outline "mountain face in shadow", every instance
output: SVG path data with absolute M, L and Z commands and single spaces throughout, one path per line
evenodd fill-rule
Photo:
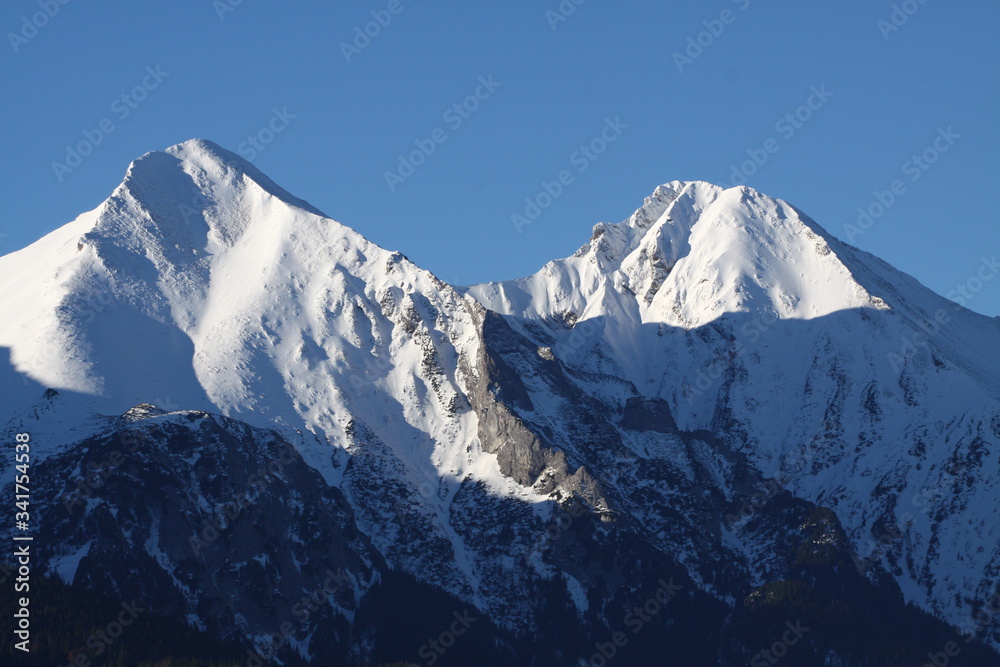
M 997 525 L 1000 422 L 1000 324 L 941 298 L 880 260 L 842 243 L 793 206 L 751 190 L 680 181 L 661 186 L 625 223 L 599 225 L 579 252 L 521 280 L 458 288 L 373 243 L 281 189 L 249 163 L 209 142 L 194 140 L 138 159 L 108 201 L 25 249 L 0 258 L 3 437 L 31 434 L 37 567 L 58 582 L 142 605 L 210 641 L 238 647 L 250 662 L 563 665 L 592 664 L 775 664 L 920 665 L 943 653 L 954 664 L 989 664 L 996 659 L 1000 574 Z M 13 501 L 13 458 L 1 462 L 5 495 Z

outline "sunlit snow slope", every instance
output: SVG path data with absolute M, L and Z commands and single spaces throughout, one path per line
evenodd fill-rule
M 673 182 L 659 188 L 631 218 L 620 224 L 597 224 L 590 241 L 571 258 L 550 262 L 532 277 L 467 288 L 487 308 L 505 314 L 514 327 L 550 347 L 554 356 L 573 369 L 627 379 L 644 395 L 666 399 L 681 430 L 712 432 L 801 497 L 837 510 L 863 558 L 883 562 L 909 599 L 945 615 L 952 623 L 970 625 L 969 607 L 996 595 L 1000 572 L 1000 451 L 1000 319 L 980 316 L 941 297 L 876 258 L 835 239 L 793 206 L 744 187 L 727 189 L 700 182 Z M 611 401 L 615 392 L 591 386 L 586 390 Z
M 244 160 L 208 142 L 195 140 L 135 160 L 125 179 L 104 204 L 25 249 L 0 259 L 0 346 L 10 352 L 1 393 L 9 431 L 25 427 L 37 436 L 36 460 L 83 435 L 94 411 L 115 416 L 144 401 L 166 408 L 203 409 L 281 431 L 329 482 L 363 495 L 375 483 L 409 490 L 428 539 L 437 539 L 448 551 L 462 548 L 447 519 L 450 497 L 466 477 L 480 480 L 500 494 L 530 494 L 500 473 L 494 456 L 482 455 L 474 413 L 468 409 L 466 382 L 459 359 L 478 355 L 477 314 L 483 309 L 402 256 L 380 248 L 285 192 Z M 455 590 L 467 590 L 475 578 L 461 558 L 441 558 L 412 544 L 412 551 L 399 556 L 423 565 Z M 367 527 L 387 552 L 410 547 L 395 543 L 378 505 L 361 502 L 361 512 L 371 514 Z M 60 391 L 59 402 L 36 407 L 40 386 Z
M 524 620 L 517 596 L 529 578 L 511 556 L 482 537 L 484 515 L 494 527 L 519 526 L 502 539 L 531 543 L 533 512 L 544 514 L 545 502 L 578 493 L 602 521 L 639 536 L 683 565 L 698 585 L 730 603 L 744 584 L 731 570 L 760 574 L 761 537 L 724 522 L 717 509 L 740 502 L 738 483 L 768 477 L 807 502 L 835 509 L 865 567 L 891 573 L 906 597 L 957 626 L 975 625 L 972 612 L 995 595 L 1000 578 L 1000 322 L 957 307 L 878 259 L 840 242 L 791 205 L 748 189 L 678 181 L 660 187 L 631 218 L 620 224 L 599 224 L 579 252 L 521 280 L 456 289 L 294 198 L 244 160 L 208 142 L 195 140 L 139 158 L 107 201 L 27 248 L 0 258 L 0 400 L 5 434 L 28 428 L 36 439 L 39 462 L 108 427 L 101 415 L 120 415 L 140 403 L 218 413 L 283 434 L 327 483 L 341 488 L 363 531 L 386 560 L 471 601 L 513 627 Z M 579 613 L 587 611 L 585 571 L 564 575 Z M 539 557 L 529 567 L 551 576 Z M 527 501 L 513 510 L 498 499 Z M 51 387 L 59 400 L 40 398 Z

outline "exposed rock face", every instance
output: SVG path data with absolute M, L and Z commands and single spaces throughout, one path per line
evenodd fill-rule
M 843 637 L 810 635 L 811 655 L 864 665 L 850 642 L 866 635 L 872 610 L 909 619 L 906 601 L 934 615 L 919 639 L 895 629 L 884 637 L 925 654 L 949 632 L 942 620 L 998 645 L 992 616 L 1000 575 L 997 535 L 1000 423 L 1000 324 L 945 303 L 906 276 L 833 238 L 792 206 L 747 189 L 675 182 L 661 187 L 627 222 L 599 225 L 580 252 L 522 280 L 457 289 L 281 191 L 248 163 L 206 142 L 191 142 L 140 158 L 107 203 L 21 252 L 0 259 L 0 342 L 11 358 L 0 370 L 5 442 L 21 431 L 33 434 L 40 564 L 71 582 L 133 597 L 213 632 L 262 644 L 286 619 L 293 623 L 293 650 L 308 658 L 423 660 L 420 642 L 383 655 L 394 594 L 420 598 L 415 615 L 435 619 L 471 609 L 482 618 L 475 645 L 503 664 L 574 665 L 629 622 L 631 611 L 654 599 L 659 609 L 616 654 L 623 664 L 648 664 L 670 644 L 681 664 L 732 664 L 753 658 L 752 630 L 770 631 L 772 616 L 815 608 L 846 609 L 858 623 Z M 428 637 L 441 631 L 413 622 Z
M 299 602 L 304 595 L 323 590 L 321 603 L 302 639 L 308 644 L 312 632 L 322 629 L 324 640 L 339 644 L 345 654 L 350 647 L 348 619 L 356 610 L 359 599 L 373 586 L 384 561 L 356 526 L 353 512 L 338 489 L 328 486 L 291 445 L 276 435 L 220 416 L 197 412 L 165 413 L 151 405 L 140 405 L 108 423 L 105 431 L 78 443 L 71 451 L 47 458 L 36 470 L 35 497 L 41 499 L 42 538 L 38 544 L 43 561 L 67 580 L 131 600 L 141 600 L 157 611 L 182 616 L 199 627 L 225 633 L 237 631 L 253 636 L 276 630 L 273 620 L 300 620 L 310 614 Z

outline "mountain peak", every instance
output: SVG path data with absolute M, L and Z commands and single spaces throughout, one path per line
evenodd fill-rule
M 194 138 L 166 148 L 164 152 L 181 158 L 194 160 L 207 159 L 244 166 L 252 165 L 247 160 L 209 140 L 201 138 Z
M 71 533 L 63 509 L 40 512 L 48 545 L 39 566 L 78 581 L 135 593 L 206 627 L 258 636 L 271 627 L 274 606 L 314 588 L 302 555 L 332 550 L 354 584 L 405 574 L 402 591 L 424 582 L 457 598 L 425 597 L 434 609 L 467 605 L 505 633 L 495 644 L 514 650 L 515 630 L 531 638 L 522 654 L 532 654 L 553 613 L 607 637 L 604 610 L 651 594 L 620 583 L 674 576 L 688 591 L 674 602 L 698 627 L 727 629 L 733 601 L 802 574 L 800 553 L 823 551 L 822 568 L 852 577 L 832 579 L 836 591 L 861 589 L 851 558 L 892 594 L 956 624 L 987 603 L 998 582 L 998 553 L 980 547 L 998 521 L 997 455 L 1000 427 L 996 322 L 953 308 L 905 275 L 832 237 L 793 206 L 751 190 L 681 180 L 661 186 L 623 223 L 599 225 L 580 252 L 522 280 L 470 287 L 467 299 L 426 271 L 301 205 L 242 158 L 200 139 L 136 159 L 123 184 L 102 206 L 0 262 L 0 375 L 6 437 L 31 432 L 32 460 L 50 467 L 39 496 L 58 506 L 83 470 L 105 469 L 98 493 L 75 491 Z M 307 659 L 377 632 L 356 621 L 379 604 L 359 587 L 334 594 L 318 627 L 350 629 L 343 637 L 303 630 L 295 640 Z M 279 462 L 243 523 L 218 544 L 193 547 L 190 530 L 248 487 L 249 472 Z M 574 505 L 572 532 L 539 540 Z M 935 499 L 904 522 L 897 510 L 931 493 Z M 748 508 L 750 492 L 780 499 Z M 562 652 L 537 663 L 560 664 L 578 657 Z M 108 466 L 127 444 L 126 464 Z M 652 664 L 623 655 L 622 664 Z M 48 386 L 60 396 L 38 399 Z
M 850 252 L 791 205 L 746 187 L 704 189 L 701 197 L 688 203 L 682 195 L 664 215 L 660 237 L 670 237 L 669 276 L 664 275 L 660 286 L 645 293 L 651 316 L 682 327 L 702 326 L 726 313 L 757 312 L 788 319 L 813 319 L 836 311 L 860 308 L 885 308 L 885 304 L 863 287 L 841 259 Z M 638 262 L 625 260 L 622 270 L 635 274 Z
M 288 204 L 322 217 L 328 216 L 306 202 L 294 196 L 279 186 L 249 161 L 206 139 L 195 138 L 172 146 L 163 151 L 154 151 L 147 153 L 130 164 L 123 182 L 112 196 L 124 189 L 144 204 L 148 198 L 151 204 L 165 196 L 173 198 L 173 205 L 210 198 L 217 194 L 225 197 L 225 189 L 235 187 L 241 189 L 249 180 L 267 194 Z M 175 189 L 165 190 L 163 184 L 172 184 L 190 191 L 192 183 L 200 192 L 179 192 Z
M 702 181 L 676 181 L 657 187 L 632 216 L 621 223 L 598 223 L 589 241 L 570 258 L 551 262 L 534 276 L 515 281 L 474 287 L 469 291 L 493 310 L 529 316 L 560 317 L 572 312 L 573 319 L 596 316 L 626 317 L 645 322 L 659 322 L 685 328 L 701 327 L 727 313 L 759 312 L 790 319 L 811 319 L 842 309 L 887 307 L 860 285 L 839 256 L 851 252 L 791 205 L 747 187 L 725 188 Z
M 708 186 L 712 184 L 696 181 L 672 181 L 672 182 L 658 186 L 651 195 L 644 200 L 644 204 L 625 223 L 639 229 L 647 229 L 656 222 L 677 198 L 687 189 L 700 186 Z

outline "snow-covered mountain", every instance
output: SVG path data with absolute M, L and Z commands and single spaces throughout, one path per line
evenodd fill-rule
M 550 347 L 553 355 L 579 373 L 602 373 L 627 380 L 644 395 L 665 400 L 682 431 L 709 431 L 798 496 L 836 510 L 862 557 L 877 559 L 894 576 L 908 599 L 959 624 L 968 620 L 968 610 L 996 596 L 1000 566 L 1000 528 L 997 444 L 1000 440 L 1000 320 L 983 317 L 946 300 L 876 258 L 836 240 L 796 208 L 746 188 L 723 189 L 707 183 L 673 183 L 660 187 L 626 223 L 596 226 L 591 241 L 571 258 L 548 263 L 538 274 L 521 280 L 472 287 L 469 291 L 489 309 L 504 314 L 517 329 Z M 573 332 L 585 322 L 595 323 L 585 342 Z M 591 393 L 601 401 L 615 400 L 597 383 Z
M 294 648 L 301 654 L 372 658 L 376 635 L 355 618 L 380 581 L 398 571 L 477 609 L 506 634 L 492 642 L 527 665 L 518 637 L 541 637 L 551 619 L 597 638 L 623 624 L 621 610 L 646 600 L 664 578 L 677 582 L 679 617 L 720 623 L 718 649 L 691 648 L 690 665 L 753 655 L 732 618 L 756 608 L 778 582 L 803 581 L 822 592 L 827 569 L 874 600 L 902 598 L 973 637 L 1000 647 L 994 615 L 1000 601 L 1000 460 L 1000 321 L 959 308 L 883 262 L 834 238 L 795 207 L 752 190 L 678 181 L 662 186 L 624 223 L 599 225 L 579 252 L 521 280 L 458 289 L 290 196 L 247 162 L 207 141 L 195 140 L 139 158 L 107 202 L 21 251 L 0 258 L 0 343 L 10 359 L 0 367 L 3 437 L 31 432 L 36 462 L 50 472 L 43 523 L 59 544 L 45 552 L 48 567 L 68 581 L 139 591 L 196 626 L 252 638 L 266 632 L 267 611 L 315 588 L 313 558 L 349 573 L 352 603 L 341 594 L 323 634 L 303 629 Z M 204 525 L 247 481 L 233 470 L 265 462 L 277 442 L 292 446 L 295 480 L 251 495 L 285 533 L 247 532 L 227 547 L 241 559 L 222 565 L 193 552 Z M 82 502 L 65 507 L 95 456 L 111 440 L 138 431 L 152 450 L 135 450 Z M 162 467 L 167 483 L 193 489 L 178 507 L 148 509 L 158 494 L 130 495 L 121 479 L 143 479 Z M 532 664 L 575 664 L 592 653 L 554 643 Z M 118 549 L 150 562 L 144 573 L 108 562 Z M 676 615 L 658 619 L 664 638 L 692 632 Z M 864 664 L 846 648 L 833 648 L 839 664 Z M 108 517 L 127 516 L 118 531 L 107 529 Z M 320 532 L 319 543 L 303 534 L 302 522 Z

